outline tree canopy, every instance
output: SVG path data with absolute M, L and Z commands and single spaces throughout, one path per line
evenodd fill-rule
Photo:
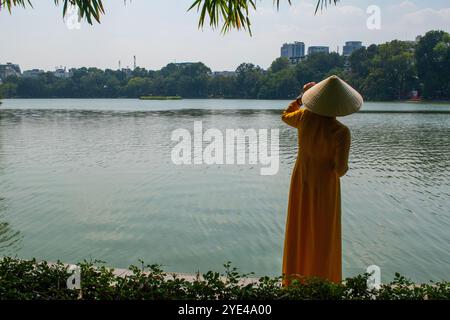
M 333 74 L 340 76 L 361 92 L 366 100 L 401 100 L 410 98 L 414 90 L 426 99 L 443 100 L 450 100 L 450 35 L 442 31 L 430 31 L 418 42 L 397 40 L 356 50 L 348 59 L 336 53 L 319 53 L 311 55 L 294 66 L 285 58 L 276 58 L 267 70 L 248 62 L 240 64 L 234 72 L 215 73 L 202 63 L 171 63 L 159 70 L 149 70 L 142 68 L 131 70 L 102 70 L 95 68 L 71 69 L 71 77 L 59 78 L 52 72 L 42 73 L 33 77 L 11 77 L 4 79 L 0 87 L 0 95 L 6 97 L 39 98 L 114 98 L 121 97 L 136 98 L 143 95 L 166 96 L 180 96 L 188 98 L 290 99 L 296 97 L 303 84 L 312 81 L 317 82 Z
M 195 0 L 188 10 L 196 8 L 199 13 L 199 27 L 203 27 L 208 19 L 210 27 L 215 28 L 222 24 L 221 30 L 224 33 L 232 29 L 242 29 L 246 30 L 251 34 L 250 10 L 256 10 L 257 4 L 257 0 Z M 79 9 L 79 13 L 81 17 L 86 19 L 87 22 L 91 24 L 95 21 L 99 23 L 101 17 L 105 12 L 102 0 L 54 0 L 55 5 L 63 4 L 63 17 L 66 13 L 69 5 L 74 5 Z M 0 10 L 6 8 L 10 13 L 13 7 L 18 6 L 24 7 L 28 6 L 32 6 L 31 0 L 0 0 Z M 320 8 L 324 8 L 330 3 L 336 4 L 339 0 L 317 0 L 316 11 Z M 273 0 L 274 5 L 279 8 L 280 4 L 280 0 Z M 290 5 L 292 0 L 285 0 Z
M 425 98 L 432 99 L 440 99 L 447 96 L 450 91 L 450 34 L 443 31 L 430 31 L 425 36 L 420 39 L 415 53 L 417 64 L 418 75 L 423 81 L 423 94 Z

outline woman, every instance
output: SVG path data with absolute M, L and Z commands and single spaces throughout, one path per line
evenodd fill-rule
M 341 216 L 340 177 L 344 176 L 348 169 L 348 158 L 351 138 L 349 129 L 337 120 L 335 116 L 343 116 L 351 114 L 359 110 L 363 102 L 362 96 L 337 76 L 332 76 L 317 84 L 309 83 L 304 86 L 304 94 L 289 105 L 282 115 L 282 120 L 289 125 L 298 129 L 298 140 L 299 148 L 297 160 L 292 174 L 287 217 L 284 247 L 283 264 L 284 285 L 288 285 L 293 278 L 300 278 L 306 276 L 315 276 L 338 283 L 342 281 L 341 244 Z M 304 108 L 300 108 L 303 103 Z

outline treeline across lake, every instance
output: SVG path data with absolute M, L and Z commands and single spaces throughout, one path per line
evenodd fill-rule
M 142 96 L 181 96 L 185 98 L 229 98 L 252 99 L 288 99 L 296 97 L 302 85 L 310 81 L 319 81 L 330 75 L 335 74 L 347 81 L 361 92 L 366 100 L 398 100 L 410 98 L 415 91 L 426 100 L 450 100 L 450 34 L 443 31 L 430 31 L 418 41 L 394 41 L 357 50 L 349 57 L 344 57 L 336 53 L 311 55 L 296 65 L 291 65 L 286 58 L 275 59 L 267 71 L 251 63 L 243 63 L 236 69 L 234 74 L 215 74 L 203 63 L 170 64 L 157 71 L 138 68 L 132 71 L 86 68 L 73 69 L 69 78 L 59 78 L 50 72 L 43 73 L 35 77 L 7 77 L 0 86 L 0 95 L 6 98 L 134 98 Z

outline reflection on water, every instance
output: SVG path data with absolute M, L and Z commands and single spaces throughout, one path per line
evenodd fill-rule
M 20 231 L 16 231 L 11 228 L 10 223 L 4 221 L 5 213 L 7 208 L 6 203 L 6 199 L 0 196 L 0 254 L 12 256 L 14 257 L 21 248 L 21 244 L 22 236 Z
M 21 248 L 17 245 L 20 243 L 21 237 L 20 233 L 21 232 L 12 230 L 8 222 L 0 222 L 0 251 L 5 255 L 15 255 L 18 250 Z
M 0 214 L 0 254 L 73 262 L 86 258 L 98 258 L 118 267 L 124 267 L 140 258 L 149 263 L 162 263 L 168 271 L 190 272 L 220 269 L 222 263 L 230 260 L 243 271 L 275 275 L 281 272 L 281 259 L 290 175 L 296 158 L 296 132 L 280 123 L 279 110 L 214 110 L 202 109 L 159 111 L 113 111 L 9 109 L 0 111 Z M 363 272 L 370 263 L 380 265 L 385 281 L 398 271 L 419 281 L 448 279 L 450 260 L 449 248 L 450 238 L 450 114 L 446 113 L 360 113 L 341 120 L 351 128 L 353 139 L 349 173 L 342 181 L 343 211 L 343 256 L 345 277 Z M 259 166 L 246 165 L 236 166 L 176 166 L 171 163 L 171 131 L 178 128 L 193 130 L 193 122 L 202 120 L 204 128 L 280 128 L 280 172 L 274 176 L 259 176 Z

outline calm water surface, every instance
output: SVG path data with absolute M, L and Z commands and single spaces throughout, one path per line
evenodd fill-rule
M 290 175 L 296 158 L 296 131 L 282 124 L 279 114 L 288 101 L 198 100 L 171 101 L 42 99 L 38 100 L 4 100 L 0 108 L 0 255 L 74 262 L 84 259 L 101 259 L 116 267 L 125 267 L 142 259 L 148 263 L 162 263 L 167 271 L 184 272 L 222 270 L 222 264 L 229 260 L 243 272 L 255 271 L 257 275 L 276 275 L 280 273 Z M 351 128 L 353 138 L 349 173 L 342 180 L 343 260 L 345 277 L 361 273 L 371 264 L 380 265 L 384 281 L 391 280 L 395 271 L 418 281 L 449 279 L 450 272 L 450 105 L 405 104 L 397 103 L 366 103 L 362 112 L 340 120 Z M 260 166 L 249 165 L 233 166 L 175 166 L 171 160 L 171 151 L 175 143 L 170 138 L 173 130 L 183 128 L 193 131 L 193 121 L 203 121 L 203 129 L 280 128 L 280 170 L 276 176 L 260 176 Z

